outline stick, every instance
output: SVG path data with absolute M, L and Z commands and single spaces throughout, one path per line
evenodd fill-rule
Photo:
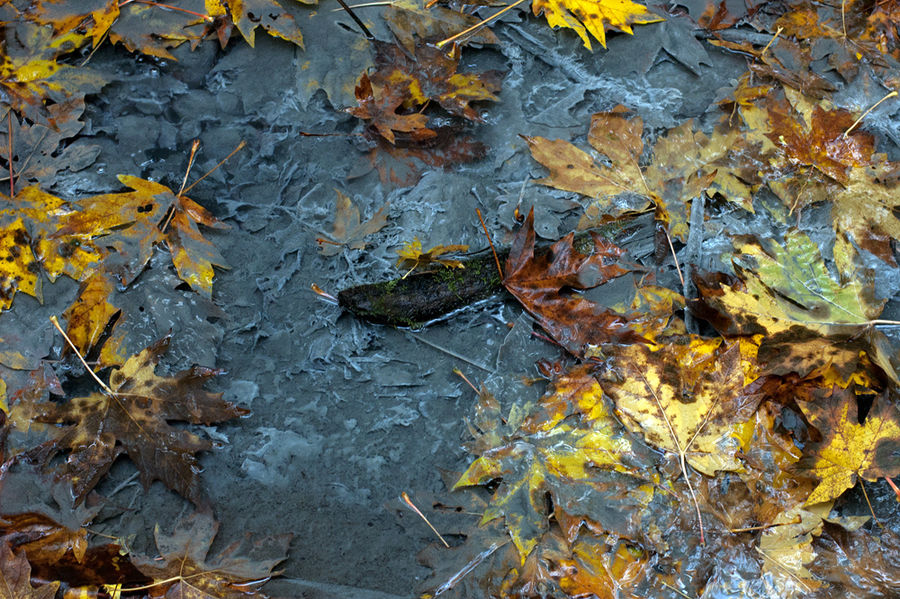
M 446 541 L 430 522 L 424 514 L 415 506 L 406 492 L 402 492 L 401 497 L 406 504 L 418 515 L 422 518 L 429 527 L 437 536 L 446 548 L 450 548 L 449 544 Z

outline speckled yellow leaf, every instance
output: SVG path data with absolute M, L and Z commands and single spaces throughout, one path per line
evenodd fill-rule
M 100 271 L 87 278 L 80 287 L 77 299 L 67 309 L 64 314 L 67 324 L 67 333 L 70 339 L 82 355 L 86 355 L 99 339 L 110 320 L 120 309 L 110 303 L 109 299 L 115 288 L 115 283 L 108 273 Z
M 740 425 L 751 417 L 762 397 L 744 388 L 755 376 L 751 363 L 756 354 L 753 343 L 723 343 L 721 339 L 707 339 L 692 337 L 688 343 L 666 345 L 654 352 L 642 343 L 615 349 L 615 371 L 603 381 L 604 391 L 613 399 L 616 411 L 629 429 L 643 436 L 649 444 L 677 455 L 684 453 L 688 463 L 704 474 L 714 476 L 716 471 L 737 471 L 743 467 L 737 454 L 741 447 Z
M 31 238 L 25 227 L 23 219 L 19 218 L 0 228 L 0 311 L 9 309 L 17 292 L 21 291 L 40 299 L 38 275 L 40 271 L 40 266 L 31 249 Z

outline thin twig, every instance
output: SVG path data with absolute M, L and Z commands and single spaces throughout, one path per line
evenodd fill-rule
M 229 159 L 246 145 L 246 142 L 242 140 L 235 149 L 224 158 L 211 169 L 188 187 L 184 189 L 182 193 L 186 194 L 201 181 L 211 174 L 225 163 Z
M 898 95 L 898 91 L 895 90 L 890 92 L 864 112 L 860 117 L 856 119 L 852 125 L 844 132 L 842 137 L 846 137 L 863 119 L 879 105 L 886 100 L 890 98 L 894 97 Z
M 491 238 L 488 232 L 481 213 L 480 209 L 476 208 L 476 212 L 480 221 L 492 251 L 499 276 L 502 282 L 504 277 L 497 253 L 495 249 Z
M 69 345 L 75 354 L 84 366 L 89 374 L 108 395 L 112 397 L 116 396 L 115 392 L 104 383 L 94 372 L 90 367 L 81 354 L 78 349 L 61 327 L 56 316 L 52 315 L 48 318 Z
M 524 2 L 526 0 L 516 0 L 515 2 L 502 9 L 493 15 L 455 35 L 448 38 L 437 43 L 436 47 L 440 49 L 444 46 L 461 38 L 481 28 L 493 20 L 515 7 Z
M 676 268 L 681 284 L 683 290 L 685 287 L 685 280 L 681 270 L 677 256 L 669 234 L 666 228 L 663 225 L 663 230 L 665 234 Z
M 11 202 L 14 197 L 14 182 L 13 159 L 12 151 L 13 152 L 12 138 L 13 134 L 12 129 L 12 121 L 11 119 L 12 109 L 9 109 L 7 113 L 8 121 L 8 162 L 9 172 L 10 194 L 9 198 Z
M 775 33 L 760 53 L 760 59 L 764 55 L 772 44 L 776 40 L 783 30 L 783 27 L 779 26 Z
M 442 536 L 430 522 L 426 516 L 416 507 L 406 492 L 405 491 L 401 493 L 401 497 L 406 504 L 418 515 L 422 518 L 429 527 L 437 536 L 446 548 L 450 549 L 450 546 Z
M 493 372 L 491 369 L 450 349 L 444 347 L 426 339 L 425 337 L 413 334 L 408 331 L 403 331 L 406 335 L 433 348 L 487 372 Z
M 364 34 L 368 40 L 375 40 L 374 36 L 348 5 L 346 3 L 344 0 L 337 0 L 341 6 L 349 15 L 356 23 L 362 30 Z

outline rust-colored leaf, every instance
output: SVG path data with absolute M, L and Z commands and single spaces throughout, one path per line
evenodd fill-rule
M 574 233 L 569 234 L 554 244 L 548 252 L 535 253 L 534 212 L 532 208 L 522 227 L 516 235 L 504 269 L 504 286 L 560 345 L 575 355 L 582 356 L 592 347 L 610 342 L 631 343 L 645 340 L 630 328 L 623 316 L 579 296 L 576 290 L 589 289 L 630 271 L 618 262 L 624 251 L 592 232 L 590 246 L 584 254 L 573 247 Z

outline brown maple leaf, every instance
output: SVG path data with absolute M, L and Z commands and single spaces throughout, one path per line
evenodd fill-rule
M 237 599 L 263 596 L 258 590 L 267 580 L 281 573 L 273 570 L 286 557 L 287 546 L 292 535 L 286 534 L 268 538 L 271 553 L 275 557 L 254 560 L 246 556 L 250 549 L 255 549 L 261 544 L 257 541 L 249 543 L 249 535 L 242 541 L 231 543 L 212 558 L 208 556 L 219 526 L 210 513 L 196 513 L 176 524 L 172 535 L 165 535 L 157 524 L 154 534 L 160 557 L 154 558 L 135 556 L 133 562 L 141 572 L 154 579 L 157 595 L 170 598 L 187 597 L 194 599 Z
M 325 256 L 331 256 L 339 254 L 346 247 L 353 249 L 364 249 L 366 245 L 365 238 L 382 229 L 387 224 L 387 216 L 385 212 L 389 206 L 389 202 L 381 207 L 376 213 L 366 220 L 362 222 L 359 209 L 349 197 L 335 189 L 337 196 L 334 221 L 330 240 L 321 238 L 317 239 L 321 254 Z
M 153 373 L 159 358 L 166 350 L 171 338 L 170 334 L 127 360 L 121 368 L 112 370 L 109 381 L 109 391 L 72 399 L 63 403 L 44 403 L 36 406 L 37 421 L 63 425 L 58 437 L 41 447 L 42 456 L 48 459 L 61 450 L 69 455 L 62 471 L 72 480 L 75 495 L 81 500 L 106 473 L 120 454 L 127 453 L 140 471 L 142 483 L 146 486 L 159 479 L 169 488 L 198 503 L 203 498 L 198 476 L 200 469 L 195 453 L 213 449 L 213 443 L 186 430 L 173 427 L 169 422 L 184 422 L 207 425 L 245 415 L 249 411 L 222 400 L 222 393 L 212 393 L 202 389 L 204 382 L 222 371 L 196 366 L 170 377 L 161 377 Z
M 549 252 L 535 253 L 534 208 L 515 237 L 506 263 L 503 284 L 550 335 L 563 347 L 577 356 L 583 356 L 590 347 L 610 342 L 631 343 L 645 340 L 628 326 L 625 317 L 583 298 L 573 290 L 589 289 L 630 271 L 617 262 L 624 251 L 591 232 L 592 249 L 590 254 L 581 253 L 573 246 L 574 232 L 554 243 Z
M 398 114 L 397 109 L 403 104 L 406 99 L 402 94 L 402 89 L 398 87 L 382 86 L 374 88 L 367 74 L 363 72 L 355 91 L 359 106 L 346 109 L 349 114 L 364 120 L 371 121 L 371 126 L 385 139 L 393 145 L 396 141 L 395 132 L 407 134 L 403 141 L 421 142 L 435 137 L 437 133 L 427 127 L 428 116 L 420 113 L 406 114 Z
M 53 599 L 59 587 L 59 582 L 54 582 L 36 587 L 31 586 L 31 567 L 24 555 L 14 555 L 8 544 L 0 542 L 0 599 Z
M 851 167 L 867 166 L 874 152 L 874 136 L 857 130 L 849 134 L 844 133 L 856 121 L 850 112 L 839 109 L 827 111 L 817 104 L 812 107 L 812 111 L 805 120 L 784 100 L 778 101 L 769 96 L 767 103 L 768 118 L 770 127 L 766 135 L 780 150 L 788 163 L 802 167 L 812 167 L 844 185 L 848 182 L 847 170 Z

